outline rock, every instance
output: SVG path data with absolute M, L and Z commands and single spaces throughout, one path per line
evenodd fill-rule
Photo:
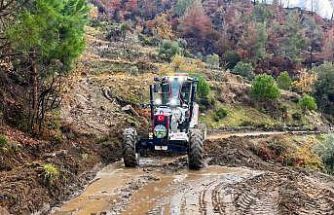
M 55 152 L 51 153 L 47 153 L 43 155 L 43 157 L 44 159 L 58 157 L 63 157 L 67 155 L 68 151 L 66 150 L 62 150 Z
M 122 110 L 123 111 L 127 113 L 131 114 L 137 117 L 141 117 L 139 115 L 131 105 L 127 105 L 123 107 Z

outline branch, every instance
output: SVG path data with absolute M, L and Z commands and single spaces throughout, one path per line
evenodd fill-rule
M 14 0 L 12 0 L 7 3 L 8 4 L 4 4 L 4 0 L 2 0 L 1 5 L 0 11 L 4 11 L 6 9 L 12 4 L 16 1 Z

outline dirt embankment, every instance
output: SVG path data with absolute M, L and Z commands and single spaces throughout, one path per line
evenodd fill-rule
M 106 143 L 104 144 L 91 144 L 97 140 L 87 138 L 84 142 L 77 139 L 74 141 L 69 139 L 58 142 L 56 141 L 41 141 L 30 137 L 20 132 L 11 130 L 11 138 L 5 146 L 0 147 L 0 214 L 5 214 L 5 211 L 12 214 L 30 214 L 39 212 L 45 214 L 54 206 L 66 200 L 82 189 L 90 180 L 94 178 L 96 173 L 100 169 L 99 163 L 114 161 L 119 159 L 121 152 L 119 144 Z

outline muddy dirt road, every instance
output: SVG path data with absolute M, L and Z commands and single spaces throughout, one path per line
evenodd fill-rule
M 86 189 L 82 195 L 68 202 L 54 213 L 58 215 L 73 214 L 158 214 L 213 214 L 222 210 L 223 202 L 226 211 L 233 211 L 237 209 L 228 206 L 232 201 L 229 190 L 231 185 L 241 183 L 264 174 L 263 172 L 250 170 L 245 168 L 227 168 L 215 166 L 211 166 L 198 172 L 192 172 L 184 170 L 173 173 L 164 171 L 163 168 L 148 164 L 152 162 L 162 166 L 161 160 L 157 159 L 151 160 L 145 159 L 145 169 L 124 169 L 120 163 L 109 166 L 99 173 L 95 181 Z M 269 205 L 262 209 L 267 212 L 276 210 L 274 202 L 271 209 Z M 244 199 L 241 203 L 247 204 L 248 199 Z
M 122 162 L 118 162 L 104 168 L 82 194 L 66 203 L 59 208 L 55 208 L 51 214 L 61 215 L 123 214 L 127 215 L 164 214 L 181 215 L 194 214 L 264 214 L 334 214 L 334 179 L 321 173 L 316 175 L 263 163 L 261 160 L 255 161 L 250 152 L 240 152 L 244 158 L 240 165 L 228 166 L 219 166 L 221 160 L 226 160 L 224 153 L 219 153 L 226 148 L 224 141 L 212 136 L 209 145 L 216 145 L 207 149 L 208 153 L 207 167 L 200 171 L 191 171 L 187 170 L 186 158 L 181 156 L 162 158 L 158 157 L 148 158 L 141 158 L 140 167 L 133 169 L 127 169 L 123 167 Z M 268 133 L 258 133 L 255 135 L 265 135 Z M 246 162 L 252 158 L 253 162 Z M 234 139 L 238 142 L 243 139 Z M 253 167 L 248 164 L 255 163 Z M 224 138 L 230 138 L 227 134 Z

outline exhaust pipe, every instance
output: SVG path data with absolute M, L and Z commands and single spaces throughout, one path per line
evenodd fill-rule
M 153 92 L 154 90 L 153 85 L 150 85 L 150 105 L 151 117 L 152 123 L 154 119 L 154 99 Z

